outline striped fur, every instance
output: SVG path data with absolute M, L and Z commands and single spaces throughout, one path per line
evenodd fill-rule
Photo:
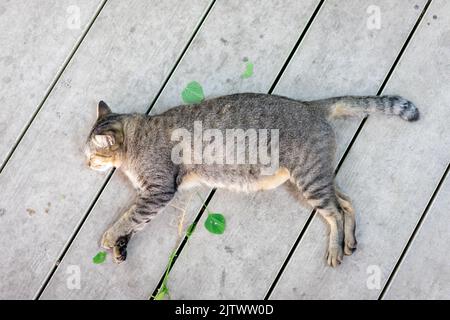
M 318 102 L 326 107 L 328 111 L 330 119 L 353 116 L 367 115 L 373 113 L 378 113 L 388 115 L 395 115 L 407 121 L 415 121 L 419 119 L 419 112 L 413 103 L 399 96 L 374 96 L 360 97 L 356 100 L 355 97 L 348 96 L 346 97 L 342 97 L 327 99 Z
M 135 204 L 103 235 L 102 245 L 113 250 L 115 262 L 125 261 L 127 245 L 133 234 L 150 221 L 170 202 L 177 190 L 194 187 L 200 184 L 244 192 L 271 189 L 283 184 L 300 199 L 316 209 L 331 227 L 326 262 L 333 267 L 341 263 L 344 254 L 349 256 L 356 249 L 355 228 L 355 215 L 350 199 L 336 188 L 334 181 L 334 155 L 336 147 L 335 135 L 330 122 L 337 118 L 366 115 L 373 113 L 398 116 L 406 121 L 416 121 L 419 117 L 418 109 L 409 101 L 399 96 L 340 97 L 306 102 L 273 95 L 245 93 L 220 97 L 194 105 L 176 107 L 160 115 L 150 116 L 135 114 L 114 114 L 104 102 L 100 102 L 98 108 L 98 118 L 88 138 L 85 149 L 89 165 L 95 170 L 103 170 L 113 167 L 120 167 L 131 180 L 138 194 Z M 279 169 L 272 175 L 263 175 L 261 164 L 177 164 L 172 161 L 171 155 L 175 142 L 170 139 L 174 129 L 183 128 L 192 133 L 195 120 L 201 120 L 204 128 L 223 130 L 234 128 L 244 129 L 279 129 Z M 253 140 L 258 144 L 264 142 Z

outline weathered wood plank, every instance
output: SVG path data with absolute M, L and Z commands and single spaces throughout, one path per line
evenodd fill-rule
M 447 60 L 450 47 L 450 20 L 444 17 L 450 9 L 450 2 L 433 1 L 387 86 L 385 92 L 400 94 L 414 101 L 421 111 L 421 119 L 414 123 L 406 123 L 393 118 L 370 117 L 365 125 L 338 173 L 338 181 L 342 189 L 352 197 L 357 216 L 357 236 L 360 246 L 353 256 L 345 258 L 343 264 L 335 270 L 325 266 L 323 262 L 325 225 L 316 217 L 305 234 L 273 293 L 272 298 L 276 299 L 291 298 L 366 299 L 377 298 L 437 185 L 448 162 L 450 154 L 450 128 L 447 120 L 450 116 L 448 83 L 450 79 L 450 65 Z
M 231 299 L 262 299 L 265 295 L 286 257 L 308 216 L 309 210 L 301 207 L 283 189 L 246 196 L 220 190 L 216 192 L 210 206 L 212 211 L 224 213 L 229 224 L 227 231 L 223 236 L 215 237 L 202 228 L 198 228 L 179 257 L 172 272 L 169 284 L 173 298 L 210 299 L 218 298 Z M 424 2 L 410 1 L 400 4 L 387 1 L 354 1 L 350 2 L 326 1 L 275 90 L 276 93 L 302 99 L 308 99 L 347 94 L 375 94 L 387 73 L 420 13 L 420 8 L 415 10 L 414 5 L 418 2 L 422 8 Z M 369 5 L 378 5 L 383 11 L 383 28 L 379 30 L 367 30 L 366 25 L 366 10 Z M 346 144 L 350 136 L 341 133 L 338 140 L 341 146 Z M 341 122 L 355 130 L 357 122 Z M 326 245 L 326 233 L 320 235 L 320 243 Z M 324 260 L 318 257 L 319 263 L 324 264 Z M 199 223 L 204 223 L 205 215 Z M 297 271 L 301 272 L 301 265 Z
M 384 296 L 384 299 L 449 299 L 450 295 L 450 257 L 448 253 L 448 245 L 450 242 L 450 223 L 448 214 L 450 211 L 450 178 L 448 175 L 443 183 L 418 232 L 412 242 L 389 286 Z
M 297 41 L 298 37 L 319 2 L 315 0 L 303 1 L 301 5 L 295 1 L 273 1 L 245 2 L 235 0 L 217 2 L 153 108 L 152 113 L 161 112 L 172 106 L 182 103 L 180 93 L 188 82 L 195 80 L 201 84 L 207 97 L 242 91 L 254 91 L 267 92 L 280 69 Z M 126 298 L 145 299 L 150 297 L 165 269 L 170 252 L 176 245 L 177 233 L 176 222 L 180 212 L 170 206 L 131 241 L 127 262 L 118 266 L 109 261 L 102 266 L 94 266 L 89 258 L 98 250 L 98 242 L 103 232 L 130 203 L 134 193 L 129 187 L 124 190 L 124 186 L 129 185 L 120 175 L 116 175 L 102 194 L 92 213 L 44 292 L 42 298 L 53 298 L 76 299 L 85 298 Z M 200 201 L 195 193 L 189 193 L 176 200 L 176 206 L 186 207 L 190 194 L 194 198 L 187 209 L 186 224 L 190 224 L 200 207 Z M 66 270 L 71 265 L 79 265 L 83 275 L 81 290 L 69 290 L 66 285 L 68 276 Z M 254 75 L 246 80 L 240 77 L 245 69 L 244 57 L 254 64 Z M 204 198 L 207 193 L 206 189 L 200 192 Z
M 4 162 L 19 136 L 46 95 L 55 78 L 74 49 L 77 42 L 82 36 L 104 0 L 89 1 L 91 0 L 35 1 L 17 0 L 7 2 L 3 1 L 0 5 L 0 73 L 1 77 L 0 96 L 0 168 Z
M 106 99 L 119 111 L 144 111 L 160 89 L 161 85 L 192 35 L 194 29 L 209 4 L 210 0 L 188 1 L 157 1 L 136 0 L 108 2 L 107 3 L 60 79 L 0 176 L 0 207 L 4 213 L 1 217 L 1 240 L 0 248 L 4 262 L 0 267 L 0 298 L 29 298 L 36 294 L 69 239 L 87 211 L 106 176 L 87 169 L 82 149 L 87 135 L 96 116 L 96 105 L 99 99 Z M 85 258 L 91 260 L 90 251 Z

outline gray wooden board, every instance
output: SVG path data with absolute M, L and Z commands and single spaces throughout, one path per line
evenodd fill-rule
M 200 228 L 195 232 L 178 259 L 171 273 L 169 285 L 173 299 L 262 299 L 271 285 L 307 219 L 310 209 L 302 207 L 281 188 L 275 190 L 247 196 L 221 190 L 217 191 L 210 205 L 211 211 L 222 212 L 228 220 L 227 232 L 222 236 L 215 236 Z M 326 1 L 277 86 L 274 93 L 301 99 L 310 99 L 349 94 L 375 94 L 417 19 L 425 2 L 413 1 L 398 2 L 384 1 Z M 383 27 L 379 30 L 367 30 L 366 25 L 366 10 L 369 5 L 378 5 L 382 10 Z M 345 121 L 338 126 L 339 156 L 351 137 L 350 133 L 356 129 L 358 121 Z M 326 241 L 326 232 L 320 234 L 318 243 L 323 246 L 320 257 L 316 257 L 320 265 L 325 265 L 324 257 Z M 296 272 L 301 273 L 303 266 L 298 266 Z M 206 215 L 201 218 L 200 224 L 204 223 Z M 419 9 L 414 8 L 415 4 L 419 4 Z M 349 131 L 339 130 L 346 127 Z
M 94 1 L 90 0 L 36 1 L 17 0 L 0 2 L 0 100 L 0 166 L 1 166 L 24 128 L 45 96 L 47 91 L 66 60 L 74 49 L 77 42 L 85 31 L 103 1 L 99 0 Z
M 450 178 L 447 176 L 421 226 L 391 282 L 383 299 L 450 299 L 450 258 L 449 254 L 450 232 L 450 222 L 449 218 L 450 206 Z
M 298 38 L 317 5 L 318 1 L 271 1 L 234 1 L 220 1 L 215 4 L 152 110 L 152 114 L 161 112 L 172 106 L 183 103 L 181 99 L 181 92 L 189 81 L 199 81 L 207 97 L 245 91 L 267 92 L 288 57 Z M 70 299 L 93 298 L 101 299 L 124 298 L 144 299 L 149 298 L 163 274 L 170 254 L 176 245 L 178 236 L 176 222 L 181 212 L 174 207 L 170 207 L 162 213 L 130 242 L 127 261 L 119 266 L 113 264 L 110 258 L 102 265 L 93 265 L 91 258 L 99 249 L 99 240 L 103 232 L 132 201 L 134 193 L 121 174 L 115 174 L 111 181 L 104 191 L 89 217 L 42 295 L 43 299 Z M 188 226 L 200 209 L 200 201 L 194 191 L 175 198 L 175 206 L 184 208 L 189 202 L 184 224 Z M 73 265 L 79 266 L 82 274 L 80 290 L 71 290 L 66 286 Z M 254 64 L 254 75 L 246 79 L 240 78 L 246 66 L 245 59 Z M 205 199 L 208 189 L 199 190 L 200 197 Z M 194 199 L 189 203 L 190 194 Z
M 0 226 L 2 239 L 0 249 L 4 261 L 0 267 L 0 298 L 31 298 L 36 294 L 92 202 L 107 174 L 96 173 L 87 168 L 82 150 L 86 138 L 95 119 L 97 102 L 104 98 L 118 111 L 145 111 L 149 103 L 155 96 L 191 37 L 193 31 L 211 2 L 207 0 L 193 1 L 134 1 L 112 1 L 107 3 L 47 100 L 0 176 L 0 209 L 3 213 Z M 90 259 L 91 252 L 85 252 L 85 258 Z
M 338 184 L 352 199 L 357 215 L 357 227 L 358 249 L 353 256 L 345 258 L 343 264 L 337 269 L 327 268 L 323 262 L 325 225 L 319 219 L 315 218 L 302 239 L 272 295 L 273 299 L 317 298 L 340 299 L 376 299 L 389 276 L 438 183 L 450 159 L 450 129 L 448 125 L 450 97 L 448 86 L 450 75 L 449 53 L 450 49 L 450 21 L 445 15 L 450 11 L 450 2 L 433 1 L 387 85 L 385 92 L 389 94 L 401 94 L 415 102 L 422 113 L 419 122 L 407 123 L 395 118 L 370 117 L 352 147 L 337 176 Z

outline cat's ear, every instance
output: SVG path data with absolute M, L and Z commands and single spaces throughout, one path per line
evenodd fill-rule
M 94 136 L 94 141 L 97 146 L 103 148 L 111 147 L 112 146 L 116 143 L 114 135 L 110 134 L 99 134 Z
M 99 118 L 111 113 L 112 113 L 111 109 L 109 107 L 104 101 L 100 101 L 98 104 L 97 111 L 97 118 Z

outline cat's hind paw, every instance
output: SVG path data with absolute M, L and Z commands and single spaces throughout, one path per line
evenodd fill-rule
M 112 228 L 104 232 L 104 233 L 101 240 L 101 246 L 106 249 L 112 249 L 114 246 L 117 240 L 117 236 L 115 236 L 115 234 L 112 230 Z
M 335 268 L 336 267 L 342 263 L 343 257 L 343 250 L 341 246 L 330 246 L 328 249 L 326 257 L 327 263 L 330 266 Z

